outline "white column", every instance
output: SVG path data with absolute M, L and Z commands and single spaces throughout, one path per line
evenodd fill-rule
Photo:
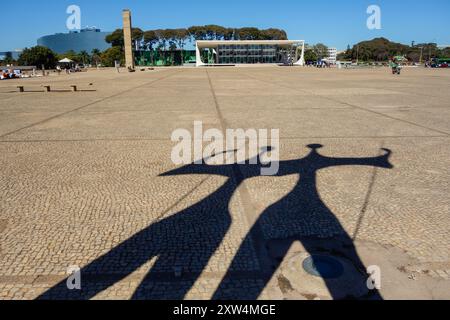
M 305 41 L 302 41 L 302 51 L 300 59 L 293 65 L 295 65 L 304 66 L 305 64 L 305 57 L 304 59 L 305 53 Z
M 200 49 L 197 42 L 196 43 L 196 67 L 204 66 L 206 64 L 202 62 L 201 58 L 201 54 Z

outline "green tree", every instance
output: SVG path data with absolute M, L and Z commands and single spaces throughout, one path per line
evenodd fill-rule
M 158 39 L 158 49 L 161 50 L 161 49 L 166 50 L 167 42 L 168 42 L 166 30 L 162 29 L 158 29 L 154 31 Z
M 328 57 L 328 47 L 325 45 L 321 43 L 319 43 L 313 46 L 313 50 L 316 55 L 318 59 L 323 59 Z
M 262 36 L 261 37 L 261 33 L 259 29 L 252 27 L 246 27 L 238 29 L 237 28 L 236 32 L 238 40 L 260 40 Z
M 163 32 L 163 37 L 165 38 L 166 42 L 168 45 L 170 50 L 176 49 L 178 47 L 176 46 L 177 40 L 177 31 L 174 29 L 165 29 Z
M 160 29 L 162 30 L 157 30 L 155 31 L 159 39 L 163 49 L 165 50 L 166 52 L 167 48 L 172 49 L 176 49 L 177 33 L 175 29 Z
M 207 38 L 207 32 L 205 27 L 203 26 L 192 26 L 188 28 L 188 32 L 194 41 L 195 40 L 206 40 Z
M 106 42 L 111 44 L 114 47 L 119 47 L 124 48 L 124 36 L 123 29 L 116 29 L 113 33 L 109 34 L 105 39 Z M 136 47 L 136 43 L 141 41 L 144 35 L 144 32 L 139 28 L 132 28 L 132 37 L 133 47 Z
M 140 48 L 140 44 L 142 43 L 144 34 L 143 30 L 142 30 L 139 28 L 132 28 L 132 39 L 133 47 L 136 48 Z
M 189 39 L 189 34 L 187 29 L 182 28 L 180 29 L 175 29 L 175 37 L 178 47 L 183 50 L 186 44 L 186 43 Z
M 84 50 L 82 51 L 78 54 L 79 60 L 81 62 L 84 64 L 89 64 L 91 60 L 91 57 L 87 51 Z
M 288 39 L 287 34 L 284 30 L 273 28 L 269 28 L 271 29 L 263 30 L 262 29 L 261 33 L 260 37 L 264 39 L 262 40 L 286 40 Z
M 234 40 L 235 38 L 235 29 L 233 28 L 226 28 L 224 34 L 224 40 Z
M 189 40 L 189 34 L 187 29 L 185 29 L 181 28 L 183 29 L 175 29 L 176 39 L 178 46 L 181 50 L 182 64 L 184 63 L 184 57 L 183 53 L 186 42 Z
M 124 38 L 123 29 L 116 29 L 115 31 L 110 34 L 106 36 L 105 41 L 110 44 L 114 47 L 123 47 L 124 45 Z
M 406 58 L 410 61 L 417 62 L 419 62 L 420 58 L 420 52 L 416 50 L 411 50 L 406 54 Z M 389 57 L 386 57 L 388 58 L 384 60 L 388 60 Z M 382 60 L 377 60 L 380 61 L 384 61 Z
M 163 37 L 164 30 L 162 29 L 158 29 L 154 31 L 157 39 L 157 42 L 154 44 L 157 45 L 157 48 L 160 52 L 164 45 L 165 45 Z
M 347 57 L 346 52 L 342 52 L 337 55 L 337 59 L 338 61 L 347 60 Z
M 149 30 L 144 32 L 143 39 L 146 49 L 152 51 L 155 45 L 159 43 L 159 39 L 158 35 L 155 30 Z M 152 53 L 151 55 L 151 60 L 152 66 L 154 63 L 154 57 Z
M 438 58 L 450 58 L 450 47 L 445 47 L 447 48 L 444 48 L 440 50 L 439 50 L 438 54 Z
M 101 51 L 98 49 L 93 49 L 91 53 L 92 63 L 96 65 L 94 66 L 98 66 L 101 62 Z
M 101 54 L 101 58 L 102 64 L 103 64 L 108 67 L 112 67 L 115 66 L 115 61 L 120 61 L 121 64 L 123 64 L 125 60 L 125 56 L 123 51 L 121 47 L 116 46 L 111 48 L 110 48 L 105 51 Z
M 144 42 L 146 46 L 147 50 L 152 50 L 155 45 L 159 42 L 159 38 L 157 34 L 154 30 L 148 30 L 150 31 L 145 31 L 143 35 Z
M 28 48 L 24 49 L 18 60 L 18 65 L 29 66 L 35 66 L 39 68 L 44 65 L 46 69 L 50 69 L 55 68 L 58 60 L 56 55 L 53 51 L 46 47 L 40 46 L 34 46 L 36 47 Z
M 174 52 L 177 48 L 177 31 L 174 29 L 163 29 L 161 33 L 162 37 L 162 41 L 164 45 L 164 50 L 166 50 L 166 46 L 168 46 L 168 49 L 172 52 L 170 53 L 171 57 L 171 63 L 173 66 L 174 62 Z
M 417 47 L 419 47 L 423 48 L 423 58 L 429 61 L 434 58 L 436 58 L 440 55 L 440 51 L 436 43 L 426 43 L 422 44 L 418 44 Z
M 310 48 L 306 49 L 305 50 L 305 62 L 314 62 L 318 61 L 318 57 L 314 50 Z
M 346 51 L 346 58 L 350 60 L 368 61 L 386 61 L 390 58 L 396 55 L 409 55 L 411 58 L 416 59 L 421 50 L 419 44 L 412 47 L 398 43 L 392 42 L 385 38 L 377 38 L 370 40 L 361 42 L 357 44 L 350 50 Z
M 225 34 L 227 31 L 227 29 L 221 26 L 217 25 L 206 25 L 204 27 L 206 34 L 206 39 L 209 40 L 221 40 L 224 38 Z
M 178 48 L 176 42 L 172 41 L 169 43 L 169 49 L 170 51 L 174 51 Z
M 234 28 L 227 28 L 222 26 L 216 25 L 207 25 L 205 26 L 192 26 L 187 29 L 190 36 L 192 40 L 287 40 L 287 35 L 285 31 L 280 29 L 272 28 L 265 30 L 260 30 L 254 27 Z

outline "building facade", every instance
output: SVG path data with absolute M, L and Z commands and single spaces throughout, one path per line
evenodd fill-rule
M 5 58 L 10 58 L 14 60 L 18 60 L 19 57 L 22 52 L 22 51 L 17 50 L 15 51 L 0 52 L 0 61 L 7 59 Z
M 338 53 L 337 48 L 328 48 L 328 56 L 325 60 L 330 63 L 332 64 L 336 64 L 337 60 L 337 57 Z
M 196 41 L 196 66 L 202 66 L 215 64 L 220 65 L 257 64 L 287 64 L 304 65 L 304 40 L 250 40 L 246 41 L 236 40 L 222 40 L 220 41 Z
M 104 51 L 112 46 L 106 42 L 105 37 L 112 33 L 108 32 L 103 32 L 99 29 L 93 28 L 87 28 L 79 31 L 75 31 L 68 33 L 63 33 L 41 37 L 37 41 L 38 45 L 47 47 L 59 54 L 62 54 L 72 50 L 76 52 L 86 51 L 90 53 L 93 49 L 97 49 Z

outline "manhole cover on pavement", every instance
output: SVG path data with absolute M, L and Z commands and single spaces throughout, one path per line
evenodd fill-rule
M 320 255 L 314 255 L 307 258 L 303 261 L 303 268 L 308 274 L 319 277 L 327 279 L 331 279 L 338 278 L 343 275 L 344 271 L 344 267 L 341 262 L 337 259 L 330 256 Z

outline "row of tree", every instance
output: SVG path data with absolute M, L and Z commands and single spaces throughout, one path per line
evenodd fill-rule
M 69 51 L 63 54 L 57 54 L 48 48 L 39 46 L 25 49 L 17 62 L 11 59 L 3 61 L 6 64 L 12 64 L 16 63 L 20 65 L 31 65 L 39 67 L 43 65 L 48 69 L 53 68 L 57 65 L 58 61 L 62 59 L 67 58 L 77 63 L 81 63 L 87 65 L 93 65 L 114 66 L 115 61 L 121 61 L 123 64 L 124 56 L 123 49 L 120 45 L 116 45 L 102 52 L 96 48 L 90 53 L 83 51 L 77 53 L 73 51 Z M 305 52 L 305 61 L 315 61 L 327 57 L 328 53 L 328 48 L 323 44 L 318 44 L 311 46 L 307 45 Z
M 253 27 L 237 28 L 228 28 L 217 25 L 207 25 L 203 26 L 193 26 L 188 28 L 168 29 L 161 29 L 144 31 L 139 28 L 132 28 L 132 37 L 133 47 L 137 50 L 144 50 L 173 51 L 179 49 L 184 50 L 187 43 L 200 40 L 287 40 L 287 35 L 285 31 L 273 28 L 262 30 Z M 123 52 L 120 54 L 118 47 L 123 51 L 124 41 L 123 29 L 118 29 L 106 37 L 106 42 L 111 44 L 112 48 L 108 50 L 104 53 L 103 62 L 106 66 L 114 63 L 113 59 L 118 60 L 123 60 Z
M 58 61 L 58 55 L 50 49 L 46 47 L 40 46 L 36 46 L 31 48 L 25 48 L 19 57 L 17 64 L 23 66 L 35 66 L 39 68 L 44 65 L 48 69 L 55 67 Z
M 208 25 L 204 26 L 193 26 L 188 28 L 170 29 L 161 29 L 144 31 L 138 28 L 132 28 L 132 40 L 136 48 L 143 50 L 151 50 L 155 49 L 164 50 L 184 49 L 188 42 L 200 40 L 287 40 L 287 35 L 285 31 L 273 28 L 262 30 L 253 27 L 237 28 L 228 28 L 217 25 Z M 124 38 L 122 29 L 118 29 L 106 37 L 106 42 L 110 43 L 113 47 L 117 46 L 124 47 Z
M 376 38 L 372 40 L 361 42 L 353 46 L 353 48 L 348 47 L 345 53 L 340 54 L 338 57 L 339 60 L 355 60 L 371 62 L 374 61 L 386 61 L 395 56 L 404 56 L 409 60 L 415 62 L 424 61 L 428 61 L 434 58 L 450 58 L 450 48 L 439 49 L 435 43 L 415 44 L 411 45 L 411 46 L 389 41 L 388 39 L 382 38 Z
M 123 33 L 116 30 L 107 39 L 113 46 L 102 53 L 98 48 L 89 53 L 85 51 L 77 53 L 72 51 L 59 55 L 45 47 L 38 46 L 24 50 L 16 62 L 10 57 L 6 57 L 0 64 L 7 64 L 30 65 L 39 67 L 43 65 L 47 68 L 54 68 L 61 59 L 68 58 L 77 63 L 108 66 L 114 66 L 114 61 L 124 61 L 123 46 Z M 157 48 L 158 50 L 180 48 L 184 48 L 185 44 L 193 37 L 198 40 L 205 39 L 227 39 L 240 37 L 246 39 L 257 36 L 258 32 L 249 30 L 254 28 L 233 29 L 233 32 L 226 35 L 224 29 L 205 26 L 206 27 L 192 27 L 188 29 L 168 29 L 143 32 L 139 29 L 133 29 L 133 41 L 142 49 L 148 50 Z M 450 48 L 439 49 L 436 44 L 419 44 L 411 46 L 393 42 L 383 38 L 377 38 L 370 41 L 361 42 L 338 56 L 338 60 L 385 61 L 396 55 L 404 55 L 411 61 L 418 62 L 422 57 L 422 61 L 428 61 L 434 58 L 450 58 Z M 312 46 L 306 45 L 305 58 L 307 62 L 322 59 L 328 57 L 328 47 L 320 43 Z M 277 35 L 284 39 L 285 31 L 274 29 L 258 31 L 275 37 Z M 178 32 L 178 36 L 173 35 Z
M 73 51 L 69 51 L 63 54 L 58 54 L 46 47 L 40 46 L 36 46 L 31 48 L 27 48 L 22 52 L 17 62 L 10 58 L 0 61 L 0 64 L 14 64 L 26 66 L 35 66 L 39 68 L 44 65 L 46 69 L 50 69 L 55 68 L 59 61 L 65 58 L 67 58 L 78 64 L 92 65 L 97 66 L 97 65 L 114 66 L 114 61 L 121 61 L 123 58 L 123 53 L 120 47 L 114 47 L 102 52 L 98 49 L 91 50 L 93 52 L 82 51 L 78 53 Z
M 315 62 L 328 57 L 328 48 L 325 44 L 320 43 L 315 45 L 310 45 L 306 44 L 305 47 L 305 61 L 308 62 Z
M 60 60 L 66 58 L 67 58 L 77 63 L 81 63 L 87 65 L 97 65 L 101 63 L 101 57 L 103 53 L 98 49 L 93 49 L 90 53 L 86 51 L 82 51 L 78 53 L 72 50 L 67 52 L 63 54 L 58 54 L 56 59 Z

